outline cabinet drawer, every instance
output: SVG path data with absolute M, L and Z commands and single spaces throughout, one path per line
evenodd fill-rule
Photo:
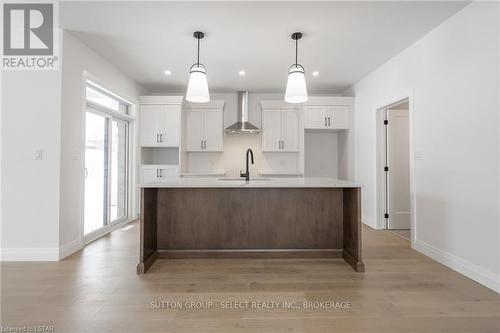
M 179 165 L 142 165 L 141 168 L 141 183 L 149 184 L 154 183 L 160 183 L 169 179 L 175 178 L 179 176 Z

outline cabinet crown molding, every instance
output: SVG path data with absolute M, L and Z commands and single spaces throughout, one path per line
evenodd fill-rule
M 262 101 L 261 102 L 261 107 L 267 109 L 277 108 L 278 109 L 300 109 L 302 106 L 302 104 L 293 104 L 280 100 L 264 100 Z
M 185 108 L 192 109 L 223 109 L 225 104 L 225 100 L 212 100 L 206 103 L 190 103 L 192 102 L 185 101 L 184 106 Z
M 302 104 L 304 106 L 314 106 L 335 105 L 353 105 L 354 103 L 354 97 L 331 96 L 309 96 L 308 101 Z
M 172 105 L 182 105 L 183 100 L 184 96 L 163 96 L 156 95 L 152 96 L 140 96 L 139 99 L 140 104 L 153 104 Z

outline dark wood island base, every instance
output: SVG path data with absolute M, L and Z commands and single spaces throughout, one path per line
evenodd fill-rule
M 357 272 L 364 272 L 361 251 L 361 223 L 360 210 L 361 200 L 359 187 L 303 188 L 305 187 L 226 188 L 142 187 L 141 192 L 141 224 L 140 261 L 137 267 L 137 274 L 144 274 L 158 258 L 342 258 Z

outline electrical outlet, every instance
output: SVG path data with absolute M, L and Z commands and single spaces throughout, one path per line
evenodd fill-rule
M 43 150 L 41 149 L 37 149 L 36 151 L 35 149 L 34 156 L 34 160 L 42 160 L 43 158 Z

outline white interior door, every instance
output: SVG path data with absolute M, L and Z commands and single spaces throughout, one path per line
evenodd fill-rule
M 388 229 L 410 229 L 411 212 L 410 185 L 409 148 L 409 123 L 408 110 L 393 110 L 389 109 L 387 112 L 388 123 L 387 140 L 387 160 L 389 169 L 388 174 L 388 206 L 389 210 Z

